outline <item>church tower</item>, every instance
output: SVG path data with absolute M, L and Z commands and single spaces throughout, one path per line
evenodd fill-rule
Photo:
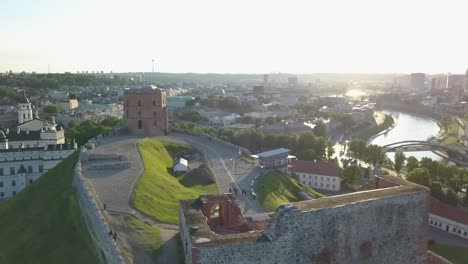
M 23 92 L 23 96 L 18 104 L 18 120 L 19 124 L 21 124 L 28 121 L 33 120 L 33 114 L 31 104 L 26 96 L 25 92 Z

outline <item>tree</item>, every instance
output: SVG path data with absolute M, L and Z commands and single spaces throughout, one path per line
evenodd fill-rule
M 109 117 L 103 120 L 102 120 L 101 124 L 104 126 L 112 127 L 120 125 L 123 125 L 123 120 L 122 118 L 114 117 Z
M 404 163 L 406 158 L 403 152 L 401 151 L 397 151 L 395 154 L 395 162 L 394 167 L 397 173 L 398 174 L 399 174 L 404 165 Z
M 316 136 L 320 136 L 325 137 L 326 135 L 326 125 L 322 122 L 324 121 L 318 120 L 320 121 L 317 121 L 313 130 L 313 131 Z
M 449 116 L 444 116 L 440 121 L 440 123 L 444 129 L 446 133 L 447 132 L 448 133 L 449 128 L 452 121 L 452 118 Z
M 436 181 L 437 182 L 433 182 L 430 187 L 431 191 L 431 195 L 441 200 L 444 200 L 445 196 L 442 185 L 441 183 Z
M 343 172 L 343 177 L 346 183 L 349 184 L 360 184 L 362 181 L 362 176 L 359 167 L 356 165 L 352 165 L 347 167 L 346 167 Z
M 457 196 L 454 190 L 448 188 L 445 194 L 445 202 L 446 202 L 453 205 L 457 205 L 458 201 Z
M 420 165 L 420 167 L 425 168 L 427 169 L 430 175 L 432 180 L 437 180 L 439 168 L 439 164 L 438 162 L 426 157 L 423 157 L 419 163 Z
M 50 105 L 45 106 L 43 109 L 44 112 L 50 114 L 54 114 L 59 112 L 59 107 L 57 105 L 53 104 L 48 104 Z
M 381 146 L 370 144 L 364 150 L 363 157 L 365 161 L 371 163 L 374 167 L 378 164 L 382 164 L 384 162 L 385 156 L 385 152 Z
M 354 157 L 359 158 L 363 157 L 364 154 L 366 149 L 366 144 L 362 139 L 354 137 L 348 144 L 348 150 L 352 152 Z
M 406 167 L 408 173 L 415 169 L 419 167 L 419 161 L 413 156 L 411 156 L 407 158 Z
M 332 157 L 335 153 L 335 151 L 334 146 L 332 142 L 328 141 L 327 144 L 327 157 L 328 159 L 332 159 Z
M 407 176 L 407 180 L 427 187 L 430 187 L 430 184 L 431 180 L 430 175 L 427 169 L 425 168 L 417 168 L 408 173 Z

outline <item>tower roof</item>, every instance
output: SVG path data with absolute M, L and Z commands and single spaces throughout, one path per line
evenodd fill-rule
M 19 103 L 30 103 L 29 99 L 26 97 L 25 91 L 23 91 L 23 95 L 20 99 Z

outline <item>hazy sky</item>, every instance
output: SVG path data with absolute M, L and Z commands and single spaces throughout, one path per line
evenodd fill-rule
M 156 71 L 169 72 L 267 73 L 276 72 L 306 73 L 323 72 L 464 72 L 468 65 L 468 2 L 444 0 L 438 1 L 396 0 L 383 1 L 337 0 L 280 1 L 240 0 L 225 1 L 221 0 L 167 0 L 163 1 L 139 0 L 124 1 L 106 0 L 0 0 L 0 70 L 47 72 L 48 64 L 53 72 L 85 70 L 124 71 L 151 71 L 151 59 L 156 59 Z

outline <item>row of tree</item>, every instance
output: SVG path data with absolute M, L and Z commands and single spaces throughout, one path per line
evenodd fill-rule
M 65 133 L 66 138 L 69 143 L 76 139 L 77 145 L 82 145 L 86 143 L 90 139 L 99 135 L 99 134 L 111 132 L 112 127 L 123 124 L 123 119 L 114 117 L 110 117 L 105 119 L 99 123 L 92 120 L 87 120 L 79 124 L 75 124 L 69 129 Z
M 59 89 L 64 87 L 77 86 L 85 87 L 88 86 L 113 85 L 128 85 L 132 84 L 132 80 L 129 78 L 116 75 L 104 75 L 82 74 L 24 74 L 26 73 L 15 74 L 11 73 L 11 74 L 0 76 L 0 85 L 3 85 L 11 87 L 27 87 L 35 89 L 46 88 L 55 89 Z
M 435 197 L 445 202 L 455 205 L 458 203 L 457 194 L 456 193 L 468 188 L 468 171 L 462 168 L 458 168 L 457 166 L 449 165 L 436 161 L 426 157 L 418 161 L 415 157 L 411 156 L 407 159 L 402 152 L 396 153 L 399 157 L 398 166 L 404 167 L 406 161 L 407 180 L 414 182 L 427 187 L 431 189 L 431 194 Z M 468 206 L 468 196 L 465 192 L 464 204 Z M 395 165 L 398 163 L 395 157 Z
M 214 128 L 198 126 L 193 123 L 187 122 L 183 122 L 174 124 L 174 127 L 212 136 L 217 137 L 222 140 L 224 140 L 248 149 L 254 153 L 277 148 L 289 148 L 299 159 L 312 160 L 330 159 L 334 154 L 333 144 L 322 136 L 311 133 L 310 132 L 299 135 L 273 134 L 264 134 L 260 131 L 256 129 L 246 129 L 237 131 L 229 128 L 221 128 L 217 133 Z
M 348 144 L 348 151 L 351 152 L 351 155 L 356 158 L 362 160 L 375 166 L 378 164 L 383 164 L 386 158 L 384 149 L 380 146 L 372 144 L 366 145 L 366 142 L 360 138 L 354 137 Z

